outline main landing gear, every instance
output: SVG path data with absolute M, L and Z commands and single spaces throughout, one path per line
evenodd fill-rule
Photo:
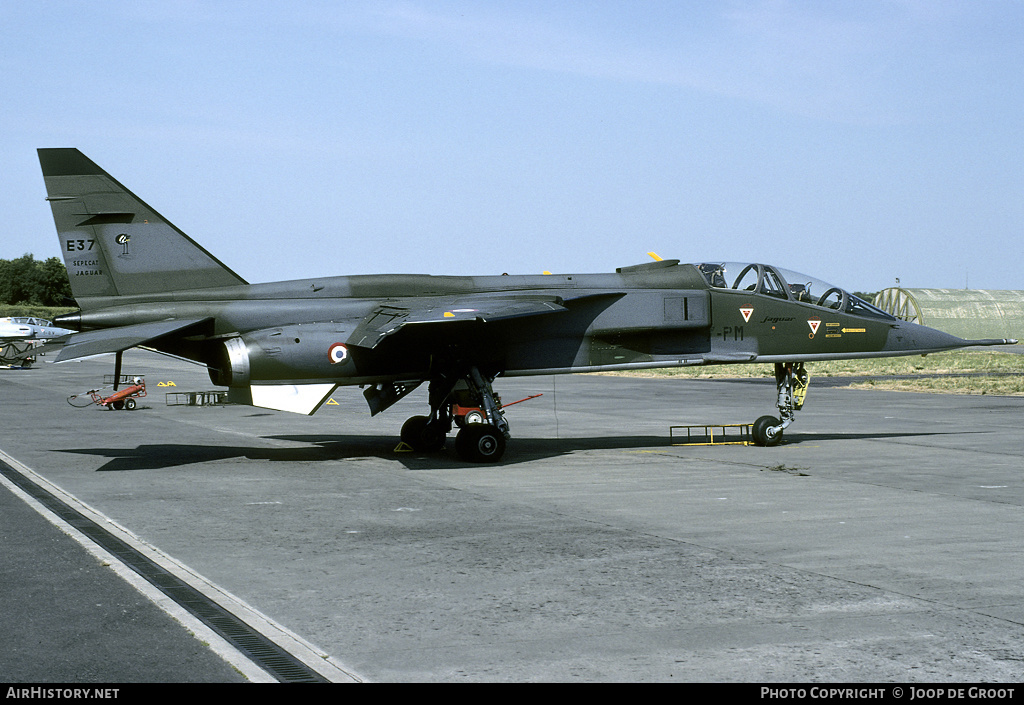
M 761 446 L 775 446 L 781 442 L 784 429 L 788 427 L 795 419 L 795 412 L 802 408 L 809 383 L 809 376 L 804 367 L 804 363 L 775 363 L 775 371 L 778 393 L 777 405 L 780 412 L 781 419 L 770 416 L 762 416 L 752 425 L 751 434 L 755 444 Z
M 501 409 L 500 400 L 491 388 L 493 377 L 487 378 L 475 366 L 463 375 L 443 375 L 431 380 L 429 389 L 430 415 L 410 417 L 402 427 L 401 441 L 417 452 L 430 452 L 442 449 L 454 424 L 461 426 L 455 441 L 456 451 L 464 460 L 481 463 L 498 462 L 503 455 L 510 434 L 508 424 Z M 462 407 L 472 407 L 479 410 L 478 414 L 456 416 L 452 410 L 455 405 Z

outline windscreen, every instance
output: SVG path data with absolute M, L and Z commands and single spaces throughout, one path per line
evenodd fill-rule
M 721 263 L 712 262 L 696 264 L 710 287 L 752 292 L 763 295 L 805 303 L 818 307 L 854 314 L 895 320 L 892 316 L 844 290 L 814 277 L 765 264 L 725 262 Z

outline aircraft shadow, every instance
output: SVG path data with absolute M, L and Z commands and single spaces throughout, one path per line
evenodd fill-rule
M 819 441 L 852 440 L 877 440 L 911 438 L 919 438 L 939 436 L 962 436 L 970 434 L 987 433 L 983 431 L 970 431 L 956 430 L 954 431 L 907 432 L 894 433 L 890 432 L 849 433 L 837 432 L 813 433 L 800 433 L 788 434 L 784 436 L 783 444 L 795 444 Z
M 545 438 L 513 437 L 502 460 L 492 466 L 499 467 L 570 455 L 575 452 L 598 450 L 670 450 L 723 448 L 725 444 L 712 445 L 683 445 L 676 439 L 659 435 L 652 436 L 571 437 L 555 439 Z M 444 450 L 434 453 L 421 453 L 395 450 L 395 446 L 389 446 L 386 439 L 376 438 L 377 451 L 369 454 L 402 462 L 408 469 L 439 469 L 470 466 L 459 458 L 454 449 L 454 438 L 450 437 Z M 783 445 L 793 445 L 828 440 L 879 440 L 951 435 L 962 435 L 962 431 L 911 432 L 796 434 L 784 438 Z M 351 436 L 282 435 L 272 437 L 278 440 L 316 444 L 330 456 L 358 457 L 359 453 L 345 453 L 354 440 Z M 751 447 L 769 454 L 773 449 L 758 449 Z M 365 441 L 374 439 L 361 437 Z
M 282 435 L 267 437 L 275 440 L 306 444 L 298 447 L 276 448 L 240 446 L 177 444 L 149 444 L 128 448 L 101 448 L 53 449 L 59 452 L 107 458 L 108 462 L 97 468 L 96 472 L 113 472 L 159 470 L 200 463 L 228 460 L 240 460 L 278 462 L 318 462 L 373 457 L 398 461 L 410 469 L 417 470 L 474 467 L 459 458 L 454 449 L 454 439 L 449 439 L 445 449 L 434 453 L 424 453 L 402 450 L 397 438 L 384 436 L 320 435 Z M 555 439 L 514 438 L 501 462 L 491 465 L 499 467 L 564 456 L 580 451 L 601 450 L 713 449 L 720 446 L 692 445 L 673 445 L 673 439 L 663 436 L 615 436 L 611 437 L 575 437 Z M 963 431 L 940 432 L 791 434 L 785 438 L 784 445 L 841 440 L 878 440 L 951 435 L 962 435 Z M 762 449 L 767 454 L 773 449 Z
M 578 451 L 647 449 L 672 446 L 666 436 L 644 436 L 618 437 L 543 439 L 513 437 L 501 462 L 489 465 L 493 467 L 509 466 L 536 460 L 561 457 Z M 461 459 L 456 452 L 454 436 L 449 438 L 444 449 L 437 452 L 417 452 L 400 449 L 397 438 L 389 440 L 379 439 L 378 450 L 384 451 L 371 454 L 402 462 L 408 469 L 438 469 L 462 467 L 477 467 Z M 315 444 L 331 454 L 339 453 L 351 444 L 349 436 L 284 435 L 274 439 Z
M 101 448 L 53 449 L 59 452 L 109 458 L 108 462 L 98 468 L 96 472 L 112 472 L 165 469 L 199 463 L 238 459 L 254 461 L 287 462 L 315 462 L 374 456 L 385 456 L 389 448 L 388 441 L 377 436 L 348 436 L 346 444 L 337 444 L 326 447 L 316 445 L 291 448 L 275 448 L 243 446 L 179 444 L 146 444 L 131 448 Z

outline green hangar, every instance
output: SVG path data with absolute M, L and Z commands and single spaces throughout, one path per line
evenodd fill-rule
M 876 295 L 874 305 L 901 319 L 918 323 L 967 339 L 994 338 L 1024 338 L 1024 290 L 933 289 L 892 287 L 883 290 Z

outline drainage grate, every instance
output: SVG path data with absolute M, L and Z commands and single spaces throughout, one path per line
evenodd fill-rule
M 282 682 L 310 682 L 325 683 L 329 681 L 321 675 L 261 633 L 221 606 L 64 502 L 1 460 L 0 473 L 55 514 L 117 558 L 234 646 L 257 665 Z

